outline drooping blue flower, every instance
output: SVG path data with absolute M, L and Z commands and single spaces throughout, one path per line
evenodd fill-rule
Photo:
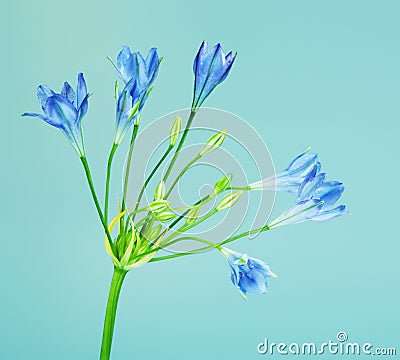
M 311 171 L 315 170 L 317 175 L 319 173 L 321 166 L 316 153 L 310 153 L 308 148 L 289 163 L 287 168 L 273 176 L 260 180 L 249 185 L 249 190 L 269 190 L 284 191 L 292 193 L 297 193 L 300 186 Z
M 224 247 L 221 248 L 221 252 L 227 260 L 231 270 L 231 280 L 234 286 L 236 286 L 245 300 L 248 294 L 264 294 L 267 289 L 267 279 L 270 277 L 277 277 L 270 269 L 269 265 L 261 260 L 249 257 L 245 254 L 241 254 Z
M 219 43 L 210 48 L 209 49 L 207 41 L 203 41 L 194 61 L 193 68 L 195 78 L 193 102 L 192 103 L 192 111 L 196 111 L 216 86 L 223 82 L 229 73 L 236 56 L 231 52 L 225 55 L 220 44 Z
M 344 184 L 338 181 L 322 181 L 316 176 L 307 178 L 299 189 L 298 199 L 316 199 L 322 201 L 323 203 L 319 213 L 310 220 L 320 222 L 329 220 L 347 213 L 345 205 L 341 205 L 334 207 L 336 202 L 338 201 L 344 191 Z
M 118 95 L 116 114 L 117 129 L 114 143 L 119 144 L 127 130 L 129 129 L 139 114 L 143 107 L 151 90 L 152 85 L 158 74 L 158 68 L 161 60 L 158 55 L 156 48 L 151 48 L 145 60 L 140 52 L 133 52 L 125 45 L 117 56 L 116 64 L 113 64 L 117 70 L 119 75 L 125 84 L 124 88 Z
M 341 196 L 344 190 L 343 183 L 336 181 L 325 181 L 326 176 L 325 173 L 317 173 L 317 169 L 315 166 L 312 171 L 308 174 L 298 189 L 297 199 L 296 203 L 269 224 L 269 228 L 302 222 L 308 220 L 320 222 L 329 220 L 347 213 L 345 205 L 334 206 Z
M 65 82 L 60 94 L 56 93 L 45 85 L 40 85 L 37 90 L 37 96 L 44 114 L 26 112 L 21 116 L 28 116 L 37 117 L 43 120 L 49 124 L 60 129 L 66 136 L 80 157 L 86 156 L 85 155 L 81 122 L 88 109 L 88 94 L 85 80 L 83 74 L 79 72 L 76 92 L 67 81 Z

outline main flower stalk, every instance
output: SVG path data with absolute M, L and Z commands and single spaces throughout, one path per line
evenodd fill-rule
M 125 270 L 115 267 L 111 283 L 110 288 L 105 317 L 104 324 L 102 342 L 101 349 L 100 360 L 109 360 L 110 358 L 111 349 L 113 336 L 115 321 L 119 297 L 123 282 L 127 273 Z

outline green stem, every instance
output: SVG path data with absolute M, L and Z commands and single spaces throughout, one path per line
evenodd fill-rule
M 178 182 L 181 178 L 186 172 L 197 160 L 201 158 L 201 155 L 198 155 L 193 159 L 184 167 L 171 185 L 167 193 L 166 194 L 165 198 L 166 200 Z
M 119 145 L 114 143 L 110 152 L 108 160 L 107 170 L 106 181 L 105 191 L 104 212 L 105 221 L 108 225 L 108 213 L 109 193 L 109 187 L 111 174 L 111 170 L 113 158 L 116 151 Z
M 82 157 L 80 158 L 84 168 L 86 177 L 90 188 L 91 194 L 93 198 L 98 214 L 104 229 L 106 235 L 110 244 L 112 250 L 114 251 L 115 247 L 110 233 L 99 203 L 98 198 L 96 193 L 91 175 L 90 169 L 86 157 Z
M 101 349 L 100 360 L 109 360 L 110 358 L 111 349 L 113 336 L 118 301 L 122 285 L 127 272 L 125 270 L 115 267 L 114 268 L 113 276 L 112 278 L 107 305 L 104 323 L 102 342 Z
M 149 261 L 153 262 L 165 260 L 173 258 L 191 255 L 193 255 L 197 253 L 209 250 L 214 248 L 218 248 L 226 244 L 234 241 L 240 238 L 259 232 L 270 230 L 270 229 L 267 224 L 266 226 L 256 229 L 247 231 L 229 238 L 219 243 L 198 249 L 188 252 L 180 253 L 169 255 L 154 258 Z M 166 247 L 170 245 L 170 243 L 167 243 L 162 246 Z
M 190 224 L 185 224 L 174 233 L 169 236 L 162 242 L 161 241 L 161 246 L 165 246 L 166 243 L 170 240 L 182 233 L 200 224 L 209 218 L 217 212 L 217 211 L 218 210 L 214 209 L 201 218 L 194 222 Z
M 122 211 L 125 210 L 126 206 L 126 201 L 127 189 L 129 177 L 130 170 L 133 153 L 134 146 L 138 131 L 140 125 L 136 124 L 134 126 L 131 140 L 127 160 L 125 172 L 124 183 L 123 192 L 122 207 Z
M 187 122 L 186 126 L 174 155 L 168 167 L 163 179 L 165 183 L 166 182 L 174 165 L 176 161 L 180 151 L 185 141 L 189 131 L 191 125 L 196 114 L 196 113 L 197 112 L 192 109 Z
M 142 187 L 137 200 L 136 202 L 135 211 L 137 210 L 140 204 L 141 199 L 149 182 L 150 182 L 155 173 L 165 160 L 173 148 L 173 145 L 169 145 L 168 149 L 166 151 L 159 161 L 155 166 L 149 175 L 146 179 L 144 184 Z M 132 221 L 134 221 L 135 215 L 135 213 L 132 218 Z

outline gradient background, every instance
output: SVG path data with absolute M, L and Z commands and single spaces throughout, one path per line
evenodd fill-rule
M 256 345 L 266 337 L 275 342 L 333 341 L 339 329 L 348 332 L 350 341 L 368 341 L 377 346 L 397 346 L 399 352 L 399 251 L 398 220 L 399 138 L 400 30 L 398 1 L 280 1 L 248 2 L 239 5 L 226 1 L 116 1 L 14 1 L 1 6 L 1 101 L 2 105 L 1 160 L 1 242 L 0 355 L 1 359 L 98 359 L 104 311 L 112 266 L 104 250 L 102 232 L 76 155 L 59 132 L 36 119 L 20 118 L 22 111 L 39 111 L 34 89 L 43 82 L 58 90 L 66 78 L 74 84 L 77 72 L 84 71 L 91 93 L 90 110 L 85 120 L 86 145 L 99 192 L 103 181 L 105 160 L 114 131 L 113 83 L 116 75 L 105 57 L 115 55 L 124 43 L 144 52 L 154 45 L 165 58 L 143 122 L 190 105 L 192 84 L 192 61 L 201 41 L 222 42 L 224 49 L 235 49 L 240 53 L 230 77 L 207 101 L 207 106 L 228 110 L 249 121 L 265 139 L 278 168 L 309 144 L 319 153 L 330 178 L 340 178 L 346 185 L 344 200 L 353 215 L 322 224 L 306 224 L 283 228 L 251 241 L 244 239 L 233 247 L 269 261 L 279 278 L 271 281 L 269 294 L 243 301 L 229 281 L 229 269 L 217 253 L 152 264 L 129 274 L 123 290 L 116 325 L 113 359 L 257 359 Z M 116 160 L 116 173 L 120 171 L 124 158 L 122 150 Z M 276 204 L 278 211 L 284 208 L 287 200 L 283 195 Z M 114 199 L 120 184 L 115 182 Z

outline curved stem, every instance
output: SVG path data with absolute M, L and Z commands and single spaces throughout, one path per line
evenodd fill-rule
M 115 247 L 110 233 L 99 203 L 98 198 L 96 193 L 91 175 L 90 169 L 86 157 L 80 157 L 82 163 L 85 171 L 85 173 L 94 202 L 100 219 L 112 250 L 114 251 Z
M 115 267 L 111 283 L 110 288 L 106 311 L 104 323 L 101 351 L 100 356 L 100 360 L 109 360 L 110 358 L 111 349 L 113 336 L 115 321 L 119 297 L 122 285 L 127 272 L 125 270 Z
M 173 189 L 181 178 L 186 172 L 197 160 L 201 158 L 201 155 L 196 155 L 196 157 L 189 162 L 181 171 L 174 181 L 171 185 L 167 193 L 166 194 L 165 199 L 167 199 Z
M 108 213 L 109 193 L 109 187 L 111 174 L 111 170 L 113 158 L 116 151 L 119 145 L 114 143 L 110 152 L 108 160 L 107 169 L 106 179 L 105 192 L 104 211 L 104 215 L 105 221 L 108 225 Z
M 171 161 L 163 178 L 164 182 L 167 180 L 174 165 L 176 161 L 180 151 L 185 141 L 189 131 L 191 125 L 196 114 L 196 111 L 192 109 L 188 119 L 187 124 L 183 133 L 180 141 L 173 157 Z
M 173 145 L 169 145 L 168 149 L 166 151 L 159 161 L 152 170 L 148 177 L 147 177 L 143 186 L 142 187 L 137 200 L 136 202 L 135 211 L 137 210 L 140 204 L 141 199 L 149 182 L 150 182 L 155 173 L 165 160 L 173 148 Z M 135 215 L 135 213 L 132 218 L 132 221 L 134 221 Z
M 185 224 L 174 233 L 167 237 L 161 244 L 161 246 L 165 246 L 166 243 L 170 240 L 182 233 L 200 224 L 216 213 L 217 211 L 218 210 L 214 209 L 200 219 L 192 223 L 187 225 Z
M 180 253 L 169 255 L 153 258 L 149 261 L 151 262 L 160 261 L 183 256 L 193 255 L 197 253 L 206 251 L 211 249 L 220 247 L 226 244 L 234 241 L 238 239 L 255 233 L 270 230 L 270 229 L 267 224 L 266 226 L 256 229 L 247 231 L 229 238 L 219 243 L 198 249 L 188 252 Z M 163 245 L 164 247 L 169 245 L 171 244 L 167 243 Z

